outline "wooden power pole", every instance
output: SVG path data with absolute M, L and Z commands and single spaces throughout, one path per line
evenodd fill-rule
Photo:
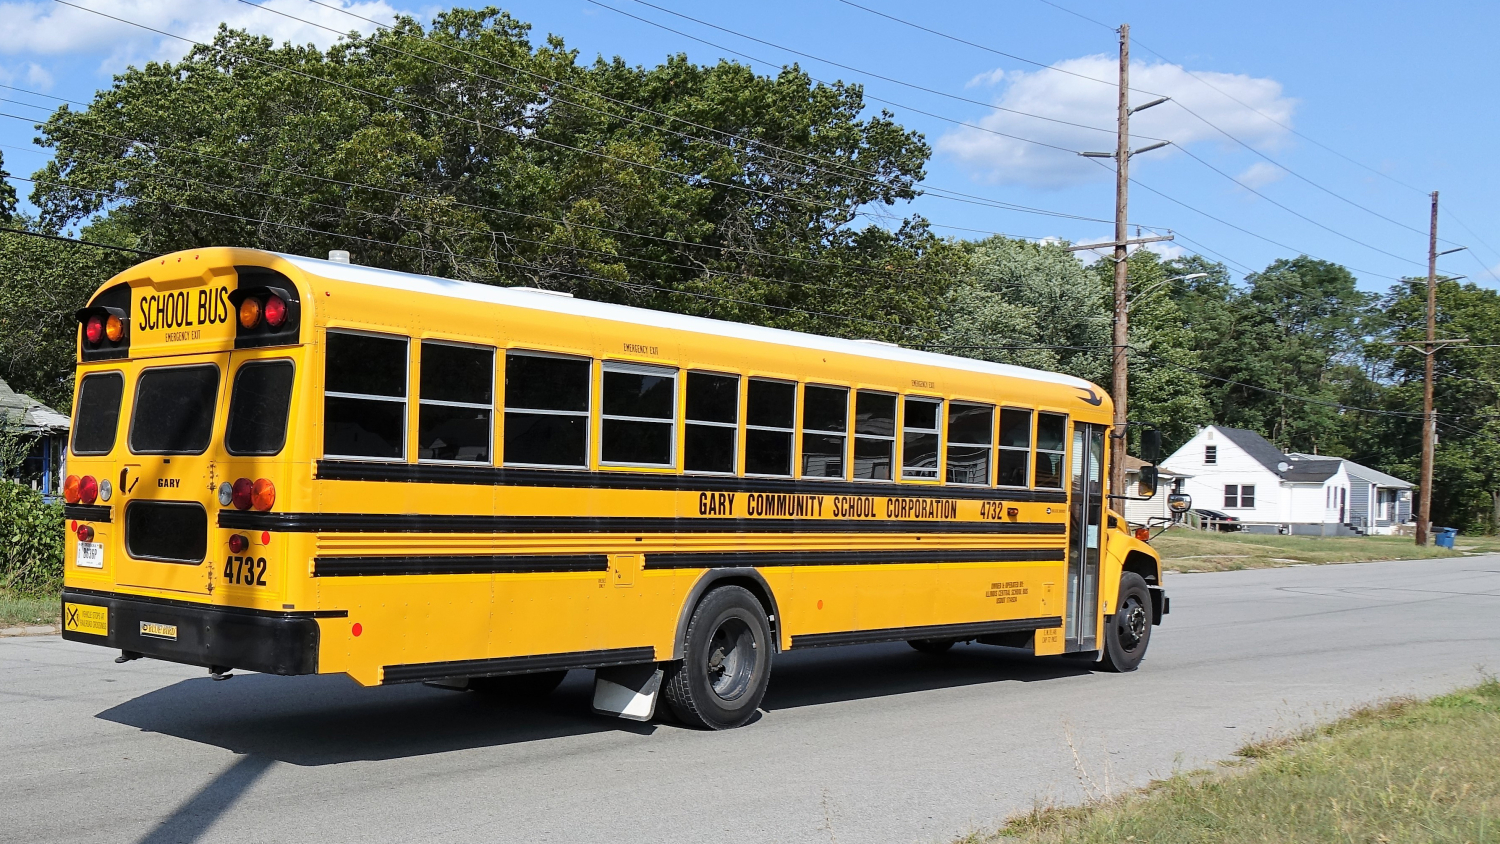
M 1116 201 L 1115 205 L 1112 352 L 1112 389 L 1114 432 L 1109 492 L 1118 495 L 1125 493 L 1125 464 L 1123 459 L 1128 446 L 1127 431 L 1128 343 L 1128 254 L 1126 241 L 1128 237 L 1128 166 L 1131 155 L 1129 145 L 1129 24 L 1122 24 L 1119 29 L 1119 72 L 1117 145 L 1115 153 L 1116 175 Z
M 1424 348 L 1424 395 L 1419 509 L 1414 542 L 1419 546 L 1427 545 L 1430 525 L 1431 490 L 1433 473 L 1435 428 L 1434 399 L 1435 315 L 1438 205 L 1438 191 L 1431 193 L 1431 210 L 1427 288 L 1426 341 Z

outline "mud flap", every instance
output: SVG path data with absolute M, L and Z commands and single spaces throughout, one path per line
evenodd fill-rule
M 595 712 L 643 722 L 653 717 L 657 699 L 664 673 L 654 662 L 600 669 L 596 671 L 596 681 L 592 707 Z

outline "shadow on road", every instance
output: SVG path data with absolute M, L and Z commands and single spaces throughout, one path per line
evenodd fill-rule
M 225 748 L 237 753 L 304 766 L 383 760 L 605 732 L 650 735 L 658 726 L 593 715 L 590 710 L 593 673 L 575 670 L 554 694 L 533 704 L 506 704 L 475 694 L 411 685 L 366 688 L 341 675 L 290 677 L 244 674 L 224 683 L 204 678 L 180 681 L 103 711 L 97 717 L 143 730 Z M 1088 665 L 1057 659 L 1034 659 L 1019 652 L 988 646 L 959 646 L 943 655 L 920 654 L 899 643 L 791 652 L 778 656 L 763 708 L 767 711 L 981 684 L 1040 681 L 1090 673 Z

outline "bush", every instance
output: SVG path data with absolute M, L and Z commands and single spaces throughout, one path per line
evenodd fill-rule
M 39 492 L 12 481 L 0 480 L 0 589 L 23 595 L 44 595 L 54 593 L 61 587 L 63 572 L 65 541 L 63 508 L 61 504 L 47 504 Z

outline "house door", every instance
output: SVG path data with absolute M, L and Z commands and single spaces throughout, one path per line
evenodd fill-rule
M 1096 631 L 1098 626 L 1101 531 L 1104 498 L 1103 487 L 1105 426 L 1076 423 L 1072 441 L 1069 533 L 1067 606 L 1064 624 L 1066 652 L 1097 650 Z

